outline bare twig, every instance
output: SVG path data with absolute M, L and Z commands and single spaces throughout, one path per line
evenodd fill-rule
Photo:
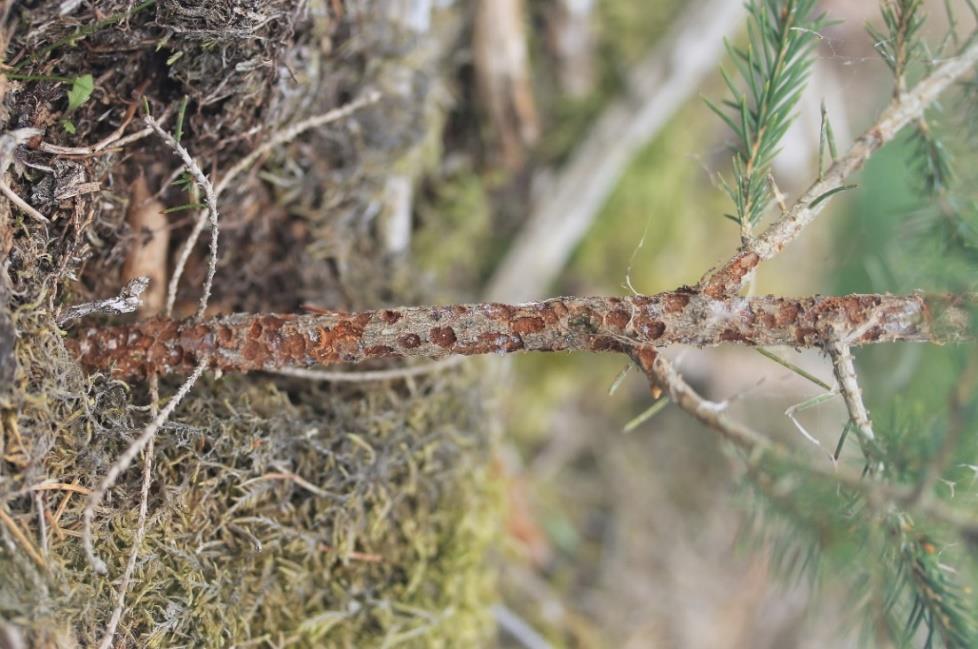
M 80 485 L 57 482 L 42 482 L 27 488 L 27 491 L 32 492 L 54 490 L 72 492 L 87 495 L 91 492 L 91 490 Z
M 109 489 L 114 485 L 119 475 L 127 469 L 138 453 L 146 447 L 203 373 L 209 364 L 209 357 L 203 356 L 195 369 L 163 409 L 146 427 L 140 436 L 130 444 L 110 468 L 103 479 L 89 496 L 83 516 L 83 543 L 86 556 L 96 572 L 104 575 L 107 571 L 106 564 L 95 554 L 92 539 L 92 523 L 96 509 Z
M 89 157 L 94 156 L 104 151 L 113 145 L 117 148 L 144 138 L 153 133 L 152 129 L 148 127 L 123 138 L 125 130 L 131 122 L 139 106 L 139 96 L 128 104 L 129 105 L 119 126 L 106 137 L 92 145 L 75 147 L 66 147 L 45 142 L 41 142 L 38 148 L 44 152 L 57 155 L 79 157 Z M 165 123 L 172 113 L 172 106 L 164 111 L 159 120 L 160 125 Z M 142 88 L 137 95 L 142 96 Z
M 210 249 L 207 275 L 204 284 L 197 312 L 197 318 L 204 317 L 210 296 L 218 260 L 218 240 L 219 234 L 217 198 L 213 185 L 184 147 L 170 134 L 162 129 L 158 123 L 150 116 L 146 116 L 145 121 L 148 125 L 179 156 L 204 193 L 207 208 L 206 212 L 211 228 Z M 172 312 L 172 302 L 171 298 L 175 299 L 175 286 L 180 279 L 175 269 L 174 277 L 171 281 L 167 302 L 167 313 Z M 189 257 L 189 250 L 192 245 L 189 238 L 185 248 Z M 203 220 L 199 219 L 197 225 L 202 228 Z M 178 268 L 182 270 L 182 264 L 178 264 Z M 199 233 L 197 226 L 193 229 Z M 181 253 L 181 260 L 185 262 Z
M 621 298 L 571 297 L 518 305 L 488 304 L 409 307 L 363 312 L 292 315 L 240 314 L 199 321 L 149 320 L 130 325 L 90 328 L 68 343 L 87 367 L 111 371 L 120 378 L 189 371 L 202 355 L 213 355 L 214 365 L 229 373 L 358 362 L 381 358 L 433 358 L 527 351 L 624 351 L 636 345 L 663 347 L 677 343 L 710 346 L 726 343 L 767 346 L 821 347 L 872 322 L 874 326 L 854 339 L 852 345 L 902 341 L 949 342 L 970 336 L 969 318 L 962 304 L 943 297 L 871 295 L 798 298 L 755 297 L 715 300 L 684 291 Z
M 943 62 L 911 90 L 895 98 L 872 127 L 857 140 L 846 154 L 834 163 L 798 200 L 789 211 L 775 221 L 758 237 L 745 241 L 738 253 L 720 267 L 707 273 L 699 284 L 702 292 L 711 297 L 718 298 L 734 294 L 746 285 L 759 263 L 777 256 L 827 205 L 829 197 L 845 188 L 847 180 L 866 163 L 869 158 L 885 144 L 895 138 L 904 127 L 918 118 L 954 82 L 973 68 L 978 60 L 978 40 L 956 57 Z
M 676 24 L 670 37 L 666 38 L 630 73 L 625 95 L 605 109 L 560 174 L 553 188 L 534 210 L 489 282 L 487 293 L 489 300 L 524 301 L 543 297 L 604 204 L 624 170 L 634 156 L 669 120 L 714 68 L 723 51 L 723 39 L 741 27 L 744 8 L 741 0 L 708 0 L 694 4 Z
M 143 118 L 149 126 L 180 158 L 204 193 L 204 199 L 207 204 L 207 209 L 201 216 L 207 215 L 211 228 L 211 238 L 210 253 L 207 264 L 207 276 L 204 280 L 204 286 L 197 309 L 197 317 L 202 318 L 207 310 L 207 303 L 211 296 L 211 288 L 214 284 L 214 276 L 217 272 L 217 243 L 220 230 L 218 226 L 217 195 L 214 191 L 214 187 L 189 153 L 174 137 L 162 129 L 159 124 L 150 115 Z M 172 299 L 176 297 L 175 285 L 181 278 L 175 271 L 174 276 L 170 281 L 170 290 L 167 296 L 167 313 L 171 313 L 173 306 Z M 198 233 L 203 227 L 203 218 L 199 218 L 193 230 Z M 182 249 L 178 267 L 181 272 L 186 261 Z M 189 239 L 183 246 L 188 256 L 193 244 Z
M 46 569 L 46 565 L 43 558 L 37 549 L 15 520 L 8 514 L 4 505 L 0 504 L 0 521 L 8 530 L 17 542 L 33 561 L 42 569 Z
M 6 172 L 13 160 L 13 155 L 15 148 L 41 133 L 39 129 L 29 128 L 23 128 L 6 133 L 0 137 L 0 192 L 18 208 L 29 216 L 44 223 L 50 223 L 49 219 L 27 203 L 10 188 L 6 181 Z
M 49 219 L 27 203 L 10 188 L 4 180 L 0 179 L 0 190 L 7 199 L 23 212 L 34 219 L 46 223 L 50 223 Z
M 111 616 L 102 640 L 98 649 L 109 649 L 122 616 L 125 604 L 125 599 L 131 579 L 134 573 L 139 551 L 145 536 L 149 490 L 152 480 L 152 463 L 154 451 L 154 438 L 151 436 L 144 450 L 144 471 L 137 528 L 133 540 L 128 561 L 118 589 L 116 605 Z M 159 386 L 158 377 L 150 376 L 151 414 L 155 419 L 159 414 Z
M 213 208 L 208 200 L 209 209 L 200 213 L 195 220 L 195 225 L 180 249 L 169 284 L 164 314 L 168 316 L 172 314 L 178 286 L 191 252 L 206 224 L 208 214 L 216 215 L 216 200 L 238 175 L 249 168 L 259 159 L 277 146 L 290 142 L 304 132 L 341 119 L 366 106 L 378 102 L 382 95 L 376 91 L 372 91 L 344 106 L 301 121 L 277 132 L 246 156 L 233 165 L 222 177 L 213 190 L 214 202 Z M 212 235 L 212 264 L 216 256 L 216 235 Z M 193 171 L 187 159 L 182 157 L 186 166 Z M 199 315 L 203 316 L 203 309 L 198 310 Z M 202 298 L 201 304 L 206 306 L 206 301 Z M 215 220 L 211 217 L 212 229 Z
M 258 160 L 276 147 L 293 141 L 304 132 L 342 119 L 363 108 L 378 102 L 383 95 L 378 91 L 368 91 L 361 97 L 343 106 L 319 115 L 304 119 L 277 132 L 243 158 L 237 162 L 225 172 L 216 186 L 215 195 L 220 196 L 237 176 L 248 169 Z
M 270 472 L 244 482 L 238 486 L 242 488 L 251 484 L 274 480 L 285 480 L 293 482 L 300 487 L 320 497 L 326 498 L 333 497 L 334 495 L 311 483 L 297 474 L 283 471 L 284 472 Z
M 149 284 L 149 277 L 142 276 L 131 279 L 123 288 L 117 296 L 110 298 L 73 306 L 57 319 L 58 325 L 62 326 L 69 322 L 95 314 L 105 314 L 114 315 L 131 313 L 137 310 L 141 304 L 141 296 Z
M 842 396 L 858 437 L 867 462 L 878 462 L 880 455 L 876 441 L 876 437 L 868 411 L 864 403 L 854 364 L 852 352 L 848 343 L 841 341 L 833 341 L 827 348 L 832 359 L 834 372 Z
M 905 486 L 892 485 L 864 479 L 862 472 L 849 470 L 842 466 L 810 462 L 751 428 L 727 416 L 722 405 L 706 400 L 687 384 L 667 359 L 651 350 L 641 349 L 633 353 L 633 357 L 654 384 L 662 387 L 677 405 L 709 428 L 748 453 L 748 461 L 755 466 L 765 459 L 772 459 L 792 466 L 813 476 L 829 480 L 864 496 L 869 504 L 878 509 L 908 503 L 913 490 Z M 971 514 L 950 508 L 938 501 L 917 503 L 915 510 L 925 517 L 952 527 L 965 535 L 974 535 L 978 530 L 978 518 Z
M 46 519 L 46 510 L 44 496 L 44 492 L 33 492 L 33 498 L 37 510 L 38 518 L 38 535 L 40 542 L 40 552 L 43 558 L 48 557 L 48 533 Z

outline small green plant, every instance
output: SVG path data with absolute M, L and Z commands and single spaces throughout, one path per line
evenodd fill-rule
M 67 94 L 68 104 L 66 114 L 69 114 L 76 110 L 89 100 L 94 89 L 94 80 L 92 74 L 85 74 L 74 78 L 71 83 L 71 87 Z M 74 134 L 76 130 L 75 125 L 69 118 L 65 117 L 62 122 L 64 128 L 69 134 Z

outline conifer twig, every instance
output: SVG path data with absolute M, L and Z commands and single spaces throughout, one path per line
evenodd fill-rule
M 862 397 L 862 391 L 859 385 L 851 349 L 848 343 L 841 341 L 833 341 L 827 348 L 832 359 L 834 372 L 842 396 L 867 462 L 879 461 L 879 453 L 876 447 L 876 437 L 870 417 Z
M 826 206 L 829 197 L 847 187 L 847 180 L 865 164 L 868 159 L 885 144 L 892 140 L 907 125 L 915 121 L 949 87 L 978 63 L 978 40 L 975 40 L 959 55 L 940 64 L 924 79 L 907 92 L 895 98 L 872 127 L 855 142 L 847 153 L 836 161 L 797 201 L 788 212 L 775 221 L 759 236 L 743 243 L 739 251 L 728 261 L 706 274 L 698 286 L 707 295 L 718 298 L 734 294 L 744 286 L 760 263 L 776 256 L 810 224 Z
M 707 104 L 735 133 L 737 141 L 733 162 L 734 181 L 729 183 L 722 179 L 722 185 L 735 204 L 736 214 L 730 215 L 740 226 L 742 239 L 746 241 L 770 204 L 773 193 L 769 182 L 771 166 L 793 118 L 794 109 L 801 97 L 812 65 L 810 54 L 817 42 L 818 32 L 826 23 L 823 13 L 818 15 L 814 0 L 786 0 L 780 3 L 752 0 L 746 4 L 752 18 L 748 23 L 748 44 L 744 48 L 727 45 L 728 52 L 746 89 L 742 92 L 725 71 L 723 76 L 732 97 L 725 101 L 726 111 L 707 100 Z
M 950 342 L 970 336 L 969 317 L 961 303 L 944 297 L 872 295 L 796 298 L 761 297 L 714 300 L 685 290 L 622 298 L 568 297 L 518 305 L 492 304 L 408 307 L 354 313 L 290 314 L 240 314 L 204 320 L 153 319 L 129 325 L 89 328 L 67 342 L 86 367 L 111 371 L 120 378 L 189 371 L 203 355 L 212 355 L 214 365 L 226 372 L 277 371 L 285 368 L 360 362 L 381 358 L 434 358 L 528 351 L 557 351 L 624 352 L 635 346 L 685 344 L 708 346 L 731 343 L 759 346 L 823 347 L 843 335 L 855 345 L 902 341 Z
M 809 462 L 793 453 L 787 448 L 725 414 L 723 405 L 712 402 L 699 395 L 682 377 L 672 364 L 662 355 L 647 348 L 636 350 L 633 357 L 652 383 L 665 391 L 674 403 L 703 424 L 746 452 L 752 465 L 766 458 L 786 463 L 813 476 L 830 480 L 865 497 L 868 503 L 877 509 L 908 503 L 913 491 L 911 487 L 866 480 L 861 473 L 840 466 Z M 978 532 L 978 517 L 948 507 L 938 500 L 914 503 L 915 511 L 935 521 L 951 526 L 965 536 L 971 536 Z

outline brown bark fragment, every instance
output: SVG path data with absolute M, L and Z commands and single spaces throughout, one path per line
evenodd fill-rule
M 720 335 L 720 340 L 724 342 L 743 342 L 744 340 L 743 334 L 733 329 L 725 329 Z
M 429 338 L 432 342 L 440 347 L 446 348 L 450 348 L 456 343 L 457 339 L 455 332 L 451 327 L 434 327 L 429 332 Z
M 402 316 L 399 312 L 392 310 L 385 310 L 381 312 L 380 316 L 383 321 L 388 324 L 393 324 L 400 320 Z
M 539 317 L 521 317 L 513 319 L 510 326 L 513 332 L 521 336 L 542 331 L 546 326 L 544 320 Z
M 800 310 L 800 308 L 797 304 L 786 302 L 781 304 L 774 318 L 774 326 L 779 326 L 781 327 L 793 324 L 797 321 Z
M 690 295 L 683 293 L 675 293 L 667 296 L 663 299 L 663 306 L 666 313 L 675 314 L 683 311 L 690 302 Z
M 306 353 L 306 340 L 304 336 L 300 334 L 286 336 L 282 342 L 282 349 L 285 354 L 294 361 L 300 361 Z
M 744 278 L 757 267 L 761 260 L 760 256 L 754 252 L 741 252 L 710 277 L 709 281 L 701 287 L 702 293 L 714 299 L 720 299 L 737 292 L 744 282 Z
M 614 310 L 605 317 L 605 325 L 611 327 L 618 329 L 624 329 L 630 321 L 631 317 L 629 313 L 623 310 Z
M 647 340 L 652 341 L 657 340 L 663 336 L 666 330 L 666 326 L 663 322 L 654 320 L 645 322 L 639 325 L 639 331 Z

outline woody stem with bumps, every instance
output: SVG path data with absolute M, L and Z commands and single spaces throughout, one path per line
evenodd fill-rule
M 641 347 L 659 348 L 675 344 L 710 346 L 729 343 L 757 346 L 825 347 L 840 337 L 854 337 L 852 345 L 894 342 L 952 342 L 969 336 L 968 301 L 944 296 L 851 295 L 840 297 L 734 297 L 718 300 L 685 290 L 621 298 L 567 297 L 520 305 L 488 304 L 406 307 L 363 312 L 298 315 L 240 314 L 202 320 L 155 319 L 122 326 L 88 328 L 67 342 L 88 369 L 107 371 L 120 378 L 140 378 L 152 374 L 189 373 L 204 356 L 210 357 L 212 366 L 228 373 L 359 362 L 373 359 L 549 351 L 628 352 Z

